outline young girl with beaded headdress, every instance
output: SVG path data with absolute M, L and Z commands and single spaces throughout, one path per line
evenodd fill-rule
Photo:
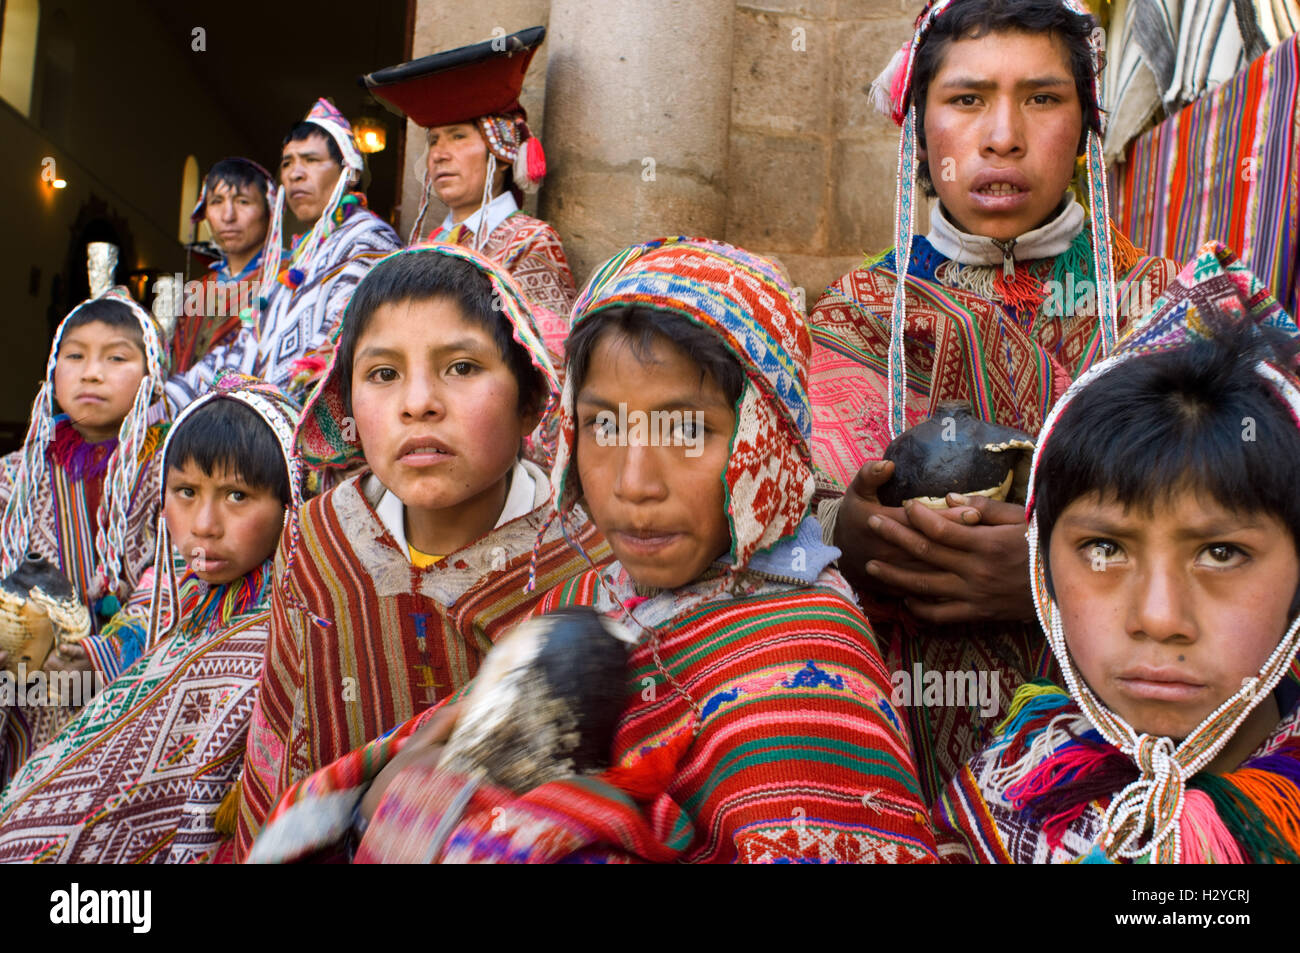
M 934 810 L 945 859 L 980 863 L 1092 861 L 1215 862 L 1300 862 L 1300 692 L 1291 678 L 1300 644 L 1300 505 L 1295 491 L 1300 454 L 1300 385 L 1296 327 L 1253 275 L 1221 246 L 1210 244 L 1178 277 L 1145 324 L 1134 329 L 1111 357 L 1075 382 L 1047 417 L 1035 455 L 1029 536 L 1032 578 L 1039 616 L 1066 687 L 1040 681 L 1021 687 L 992 743 L 953 778 Z
M 880 635 L 893 670 L 997 673 L 1001 704 L 1050 657 L 1035 624 L 1027 583 L 1023 507 L 984 498 L 950 499 L 947 511 L 880 506 L 876 489 L 891 477 L 893 464 L 880 461 L 891 438 L 934 413 L 944 400 L 966 403 L 974 416 L 1035 435 L 1051 402 L 1073 378 L 1110 350 L 1125 322 L 1147 311 L 1177 269 L 1174 263 L 1141 255 L 1109 222 L 1101 145 L 1104 117 L 1098 106 L 1103 37 L 1080 0 L 931 0 L 917 20 L 913 36 L 873 85 L 873 99 L 901 128 L 894 247 L 834 282 L 810 313 L 814 343 L 810 387 L 816 422 L 813 439 L 822 521 L 842 555 L 839 563 Z M 989 722 L 978 707 L 911 706 L 908 710 L 923 786 L 930 797 L 986 739 Z M 927 234 L 912 234 L 918 186 L 934 197 Z
M 786 282 L 770 262 L 716 241 L 676 237 L 629 248 L 601 267 L 577 303 L 562 406 L 559 450 L 552 476 L 557 520 L 565 524 L 582 500 L 616 556 L 608 569 L 592 568 L 548 593 L 537 612 L 582 604 L 621 621 L 636 635 L 609 772 L 548 782 L 518 796 L 484 783 L 458 812 L 468 779 L 435 768 L 438 716 L 417 736 L 418 719 L 290 789 L 254 851 L 255 861 L 299 857 L 347 830 L 348 810 L 360 803 L 358 861 L 422 859 L 447 825 L 442 862 L 553 862 L 563 860 L 730 862 L 900 862 L 933 860 L 934 847 L 907 740 L 869 625 L 857 609 L 809 510 L 814 486 L 808 440 L 811 421 L 805 386 L 809 335 Z
M 305 471 L 294 452 L 293 437 L 300 410 L 274 386 L 230 373 L 179 415 L 162 448 L 165 475 L 154 565 L 145 573 L 135 594 L 109 625 L 122 638 L 128 633 L 150 648 L 24 764 L 0 798 L 0 861 L 80 863 L 193 862 L 213 859 L 232 833 L 237 796 L 231 795 L 243 764 L 246 735 L 265 652 L 275 547 L 286 521 L 302 502 Z
M 68 579 L 77 598 L 89 609 L 90 635 L 75 643 L 61 641 L 45 662 L 46 671 L 93 672 L 98 682 L 110 681 L 140 655 L 144 645 L 100 637 L 100 629 L 133 590 L 152 560 L 160 478 L 157 451 L 166 429 L 167 402 L 161 400 L 169 362 L 165 330 L 121 288 L 111 288 L 112 261 L 92 263 L 92 284 L 100 293 L 75 307 L 58 327 L 49 355 L 46 378 L 34 402 L 25 445 L 0 462 L 0 576 L 8 576 L 30 551 L 42 556 Z M 66 707 L 52 704 L 36 708 L 0 707 L 3 739 L 0 743 L 0 785 L 71 713 Z

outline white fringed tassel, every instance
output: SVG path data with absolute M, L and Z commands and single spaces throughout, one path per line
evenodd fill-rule
M 260 339 L 260 316 L 262 312 L 262 300 L 269 300 L 277 281 L 281 262 L 283 231 L 283 220 L 286 189 L 280 188 L 276 193 L 274 205 L 271 212 L 270 225 L 264 247 L 264 255 L 261 273 L 259 277 L 258 298 L 250 326 L 255 338 Z
M 896 203 L 895 239 L 896 285 L 891 309 L 890 340 L 888 359 L 888 409 L 891 440 L 906 429 L 906 372 L 904 343 L 906 325 L 905 290 L 912 241 L 915 186 L 914 180 L 915 144 L 915 108 L 910 108 L 904 120 L 900 141 Z
M 476 251 L 481 250 L 486 242 L 488 231 L 486 209 L 492 198 L 492 188 L 497 164 L 495 155 L 489 150 L 487 158 L 486 174 L 483 192 L 479 209 L 480 219 L 474 238 L 474 247 Z
M 869 101 L 878 112 L 892 119 L 895 105 L 892 98 L 892 91 L 899 70 L 903 68 L 907 52 L 907 45 L 894 53 L 884 70 L 872 81 L 868 95 Z

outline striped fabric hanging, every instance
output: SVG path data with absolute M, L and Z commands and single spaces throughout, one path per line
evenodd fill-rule
M 1300 51 L 1294 36 L 1230 80 L 1130 144 L 1125 163 L 1111 171 L 1112 216 L 1126 234 L 1151 253 L 1187 262 L 1206 241 L 1217 240 L 1233 249 L 1291 314 L 1297 307 L 1297 240 L 1300 223 L 1300 159 L 1295 128 L 1300 72 Z

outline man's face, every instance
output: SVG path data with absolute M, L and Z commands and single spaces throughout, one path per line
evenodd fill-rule
M 254 252 L 265 240 L 268 224 L 268 217 L 265 199 L 252 184 L 235 188 L 227 182 L 215 182 L 207 194 L 205 217 L 214 239 L 225 255 L 238 257 Z
M 1042 225 L 1058 207 L 1071 179 L 1083 131 L 1083 115 L 1065 45 L 1055 35 L 997 31 L 978 38 L 952 41 L 927 91 L 925 122 L 926 148 L 918 153 L 927 160 L 936 192 L 951 220 L 965 232 L 1006 241 Z
M 298 141 L 291 141 L 284 146 L 280 169 L 281 186 L 286 190 L 286 200 L 295 217 L 305 224 L 313 224 L 321 215 L 343 169 L 330 155 L 326 136 L 323 132 Z
M 466 123 L 432 128 L 428 132 L 429 147 L 428 160 L 429 182 L 440 200 L 452 210 L 478 206 L 481 201 L 485 184 L 488 152 L 486 142 L 475 123 Z

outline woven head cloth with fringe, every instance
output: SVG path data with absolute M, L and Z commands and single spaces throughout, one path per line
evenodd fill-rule
M 625 249 L 598 269 L 574 305 L 573 329 L 609 308 L 645 307 L 677 314 L 717 337 L 745 372 L 745 384 L 737 409 L 737 422 L 724 475 L 732 542 L 730 575 L 745 568 L 754 555 L 796 535 L 809 507 L 814 489 L 810 444 L 812 415 L 806 387 L 812 340 L 806 323 L 796 307 L 789 282 L 771 261 L 724 243 L 703 238 L 673 237 L 659 239 Z M 554 502 L 561 520 L 569 516 L 581 493 L 573 460 L 576 445 L 575 394 L 568 375 L 560 404 L 560 427 L 552 480 Z

